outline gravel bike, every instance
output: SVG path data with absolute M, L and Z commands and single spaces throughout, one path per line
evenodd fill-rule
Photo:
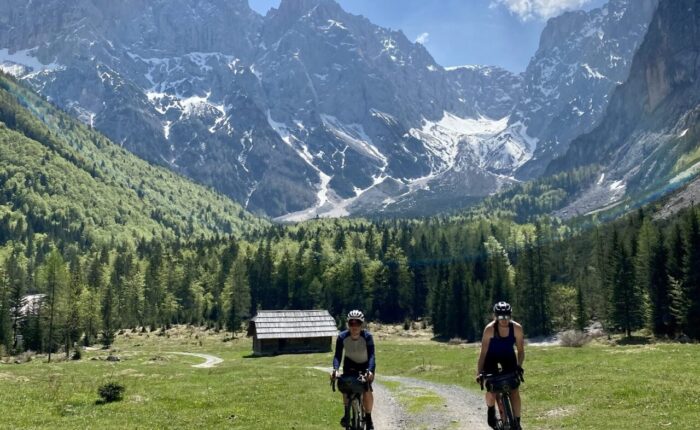
M 510 396 L 512 391 L 518 388 L 521 382 L 524 382 L 524 378 L 521 372 L 515 372 L 496 374 L 481 374 L 481 389 L 483 390 L 485 386 L 488 392 L 496 393 L 496 402 L 499 415 L 498 422 L 496 430 L 514 430 L 518 429 L 513 410 Z
M 331 385 L 334 392 L 336 389 L 336 382 L 337 380 L 338 390 L 348 398 L 348 402 L 345 406 L 345 416 L 349 416 L 349 421 L 345 428 L 348 430 L 365 430 L 365 416 L 363 404 L 364 393 L 368 387 L 367 374 L 362 372 L 359 376 L 353 375 L 343 375 L 336 379 L 331 379 Z

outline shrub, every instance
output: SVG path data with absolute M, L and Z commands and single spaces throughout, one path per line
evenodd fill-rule
M 592 338 L 587 334 L 581 331 L 575 330 L 569 330 L 564 332 L 560 336 L 560 342 L 561 346 L 568 347 L 581 347 L 590 342 Z
M 122 400 L 125 389 L 124 386 L 114 382 L 110 382 L 98 388 L 98 395 L 102 398 L 98 402 L 103 404 Z
M 76 348 L 71 358 L 73 360 L 78 361 L 76 360 L 81 360 L 82 356 L 82 353 L 80 348 Z

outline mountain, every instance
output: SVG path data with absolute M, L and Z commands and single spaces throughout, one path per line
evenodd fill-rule
M 0 242 L 30 238 L 34 233 L 47 235 L 52 239 L 87 245 L 134 242 L 142 238 L 183 239 L 207 238 L 227 234 L 238 236 L 263 227 L 266 223 L 244 211 L 242 207 L 226 197 L 191 182 L 164 168 L 151 165 L 109 141 L 105 137 L 52 106 L 37 95 L 0 72 Z
M 609 100 L 609 94 L 628 77 L 632 58 L 647 31 L 647 28 L 659 0 L 611 0 L 607 5 L 589 12 L 579 11 L 568 12 L 549 20 L 541 36 L 539 48 L 523 75 L 522 94 L 510 117 L 508 127 L 497 139 L 502 140 L 504 145 L 516 142 L 528 142 L 528 157 L 505 165 L 506 169 L 515 168 L 517 178 L 528 179 L 540 176 L 551 160 L 565 153 L 571 141 L 580 135 L 591 130 L 602 118 Z
M 689 181 L 700 172 L 700 146 L 697 141 L 700 136 L 700 85 L 698 77 L 700 49 L 700 0 L 662 0 L 651 24 L 645 39 L 634 58 L 628 80 L 616 89 L 611 98 L 606 114 L 598 127 L 573 141 L 567 153 L 562 157 L 553 161 L 548 168 L 549 172 L 563 171 L 586 164 L 596 164 L 603 167 L 600 178 L 565 209 L 571 214 L 586 213 L 623 204 L 629 204 L 665 194 Z
M 591 127 L 607 104 L 607 93 L 626 75 L 629 61 L 645 30 L 656 1 L 617 0 L 598 10 L 566 14 L 549 22 L 537 54 L 525 74 L 517 75 L 495 67 L 473 66 L 444 70 L 421 44 L 409 41 L 402 32 L 378 27 L 365 18 L 347 13 L 334 0 L 284 0 L 264 17 L 252 11 L 245 0 L 126 0 L 116 3 L 98 0 L 26 2 L 17 0 L 0 0 L 0 8 L 11 12 L 0 19 L 0 67 L 27 82 L 41 94 L 139 156 L 172 169 L 238 200 L 248 209 L 289 220 L 383 211 L 405 213 L 415 207 L 430 213 L 490 194 L 514 182 L 513 175 L 537 176 L 550 159 L 564 151 L 569 140 Z

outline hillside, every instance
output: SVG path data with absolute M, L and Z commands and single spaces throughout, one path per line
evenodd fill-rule
M 131 154 L 51 105 L 7 76 L 0 74 L 0 241 L 25 238 L 34 233 L 45 233 L 52 237 L 85 244 L 133 241 L 143 238 L 182 239 L 205 238 L 220 234 L 240 235 L 264 224 L 227 198 L 162 168 L 153 166 Z

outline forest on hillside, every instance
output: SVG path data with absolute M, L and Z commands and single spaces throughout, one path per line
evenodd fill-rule
M 614 222 L 587 229 L 577 228 L 552 220 L 522 225 L 506 219 L 491 220 L 480 216 L 381 221 L 350 220 L 318 220 L 295 225 L 275 225 L 243 239 L 219 238 L 187 242 L 183 241 L 142 240 L 138 243 L 82 247 L 76 243 L 7 235 L 0 242 L 0 342 L 5 353 L 18 353 L 17 335 L 22 335 L 22 348 L 37 351 L 69 350 L 76 345 L 100 342 L 109 345 L 119 329 L 153 330 L 173 324 L 204 325 L 215 329 L 237 331 L 259 309 L 328 309 L 341 326 L 343 316 L 349 309 L 362 308 L 371 320 L 394 323 L 424 318 L 439 338 L 478 339 L 495 301 L 506 300 L 514 305 L 514 318 L 523 323 L 527 336 L 547 335 L 563 329 L 583 328 L 593 320 L 602 323 L 607 330 L 630 334 L 637 329 L 648 328 L 655 336 L 673 338 L 682 333 L 700 340 L 700 210 L 693 206 L 669 220 L 653 221 L 652 214 L 639 210 Z M 43 293 L 43 300 L 22 303 L 23 296 Z M 5 217 L 2 231 L 13 232 L 17 228 Z

